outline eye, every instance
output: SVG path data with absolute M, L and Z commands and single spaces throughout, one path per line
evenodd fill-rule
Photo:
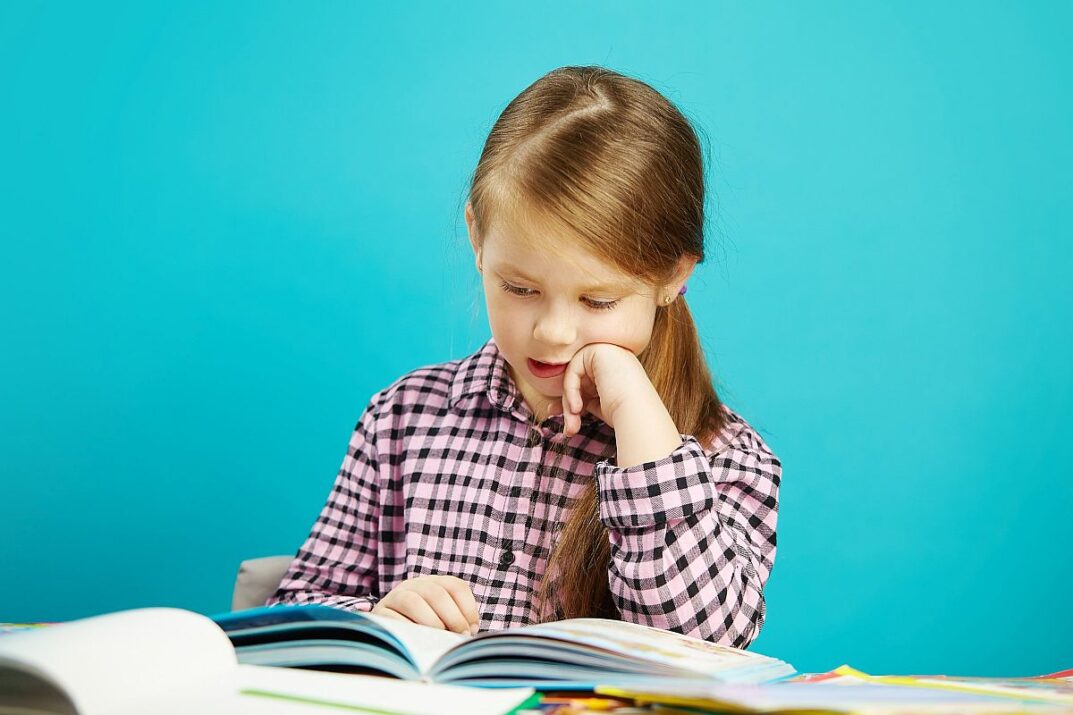
M 619 300 L 607 301 L 597 301 L 590 299 L 585 299 L 585 302 L 592 308 L 598 310 L 609 310 L 614 308 L 618 304 Z
M 501 288 L 508 293 L 522 297 L 529 297 L 537 292 L 533 290 L 513 285 L 502 280 L 500 283 Z M 619 302 L 618 300 L 606 301 L 599 301 L 587 298 L 582 299 L 590 309 L 597 310 L 609 310 L 615 308 Z
M 526 296 L 533 294 L 532 290 L 514 286 L 504 281 L 499 285 L 507 292 L 515 295 Z

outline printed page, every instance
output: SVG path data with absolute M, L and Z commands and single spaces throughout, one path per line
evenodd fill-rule
M 8 671 L 7 679 L 15 677 L 10 671 L 28 672 L 57 683 L 62 687 L 80 713 L 91 715 L 108 712 L 151 697 L 164 690 L 209 680 L 236 666 L 236 658 L 228 638 L 209 618 L 192 612 L 171 608 L 145 608 L 106 614 L 37 629 L 7 634 L 0 638 L 0 669 Z
M 621 621 L 602 619 L 578 618 L 512 629 L 511 634 L 542 635 L 611 651 L 622 656 L 670 665 L 684 670 L 713 674 L 723 670 L 749 671 L 756 667 L 767 669 L 781 662 L 766 656 L 685 636 L 667 630 Z
M 250 650 L 245 645 L 246 639 L 253 633 L 261 634 L 261 644 L 255 647 L 267 654 L 272 651 L 272 644 L 285 640 L 292 640 L 303 631 L 329 624 L 343 625 L 391 643 L 391 648 L 398 648 L 407 653 L 419 672 L 426 673 L 434 662 L 447 650 L 471 637 L 365 612 L 357 613 L 317 604 L 277 605 L 221 614 L 212 618 L 238 643 L 241 661 L 245 662 Z M 270 657 L 256 664 L 273 665 Z M 378 643 L 371 643 L 369 647 L 383 647 Z M 349 640 L 342 636 L 341 641 Z
M 646 691 L 640 687 L 597 687 L 597 692 L 608 695 L 637 698 L 646 701 L 706 709 L 733 710 L 740 712 L 809 712 L 891 714 L 915 713 L 920 714 L 968 715 L 973 713 L 1048 712 L 1063 712 L 1056 705 L 1019 703 L 1015 708 L 1011 701 L 979 694 L 873 684 L 781 683 L 774 685 L 707 684 L 684 684 L 671 694 L 667 691 Z
M 467 636 L 444 630 L 416 624 L 374 614 L 366 613 L 365 615 L 396 637 L 408 650 L 422 674 L 428 673 L 439 658 L 453 647 L 472 638 Z
M 945 676 L 941 675 L 927 676 L 870 675 L 844 664 L 832 672 L 838 676 L 835 683 L 852 682 L 930 688 L 1017 698 L 1041 700 L 1073 706 L 1073 682 L 1035 678 L 1001 678 Z
M 101 715 L 192 715 L 330 715 L 348 712 L 375 713 L 382 715 L 441 715 L 445 713 L 464 713 L 475 715 L 498 715 L 510 712 L 530 697 L 534 691 L 527 688 L 488 690 L 409 682 L 380 677 L 294 669 L 240 665 L 233 671 L 219 677 L 206 687 L 179 692 L 163 693 L 138 705 Z

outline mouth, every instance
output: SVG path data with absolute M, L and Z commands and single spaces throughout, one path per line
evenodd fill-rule
M 556 364 L 550 363 L 544 363 L 528 357 L 528 369 L 536 376 L 542 378 L 554 377 L 564 372 L 566 367 L 567 363 L 560 363 Z

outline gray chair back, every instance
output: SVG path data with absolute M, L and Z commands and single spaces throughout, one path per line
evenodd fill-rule
M 262 606 L 278 587 L 294 557 L 279 555 L 244 560 L 240 565 L 234 586 L 231 609 L 236 610 Z

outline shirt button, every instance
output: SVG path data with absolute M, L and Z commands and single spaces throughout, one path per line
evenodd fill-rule
M 514 552 L 510 548 L 506 548 L 501 554 L 499 560 L 499 564 L 502 568 L 506 568 L 513 564 L 515 560 Z

